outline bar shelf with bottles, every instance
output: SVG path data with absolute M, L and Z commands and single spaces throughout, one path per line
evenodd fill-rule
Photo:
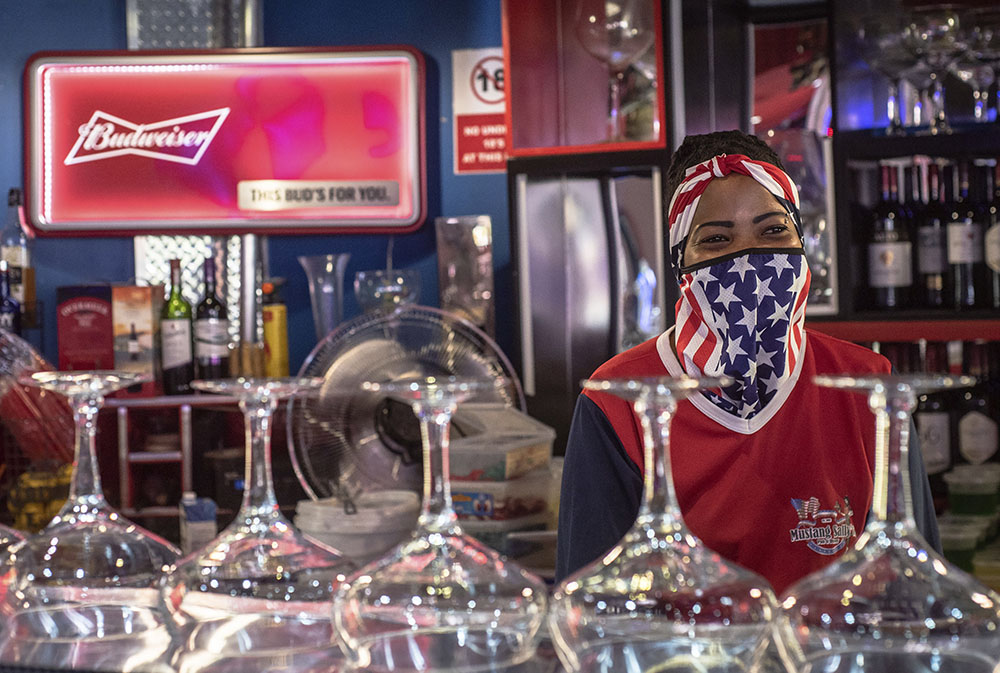
M 997 158 L 1000 154 L 1000 129 L 981 129 L 986 133 L 891 137 L 874 136 L 870 130 L 835 135 L 838 231 L 840 235 L 839 273 L 844 279 L 838 321 L 811 323 L 819 330 L 854 341 L 905 340 L 973 340 L 979 338 L 1000 338 L 1000 200 L 997 195 Z

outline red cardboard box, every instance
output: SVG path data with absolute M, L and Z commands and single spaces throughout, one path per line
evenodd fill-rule
M 58 364 L 60 370 L 88 370 L 113 369 L 115 365 L 113 335 L 112 304 L 112 288 L 108 285 L 95 286 L 70 286 L 57 288 L 57 314 Z

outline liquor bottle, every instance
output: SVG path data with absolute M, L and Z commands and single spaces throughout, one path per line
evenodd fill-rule
M 7 261 L 12 297 L 19 302 L 22 312 L 28 308 L 28 304 L 34 302 L 34 277 L 30 262 L 30 251 L 29 242 L 21 223 L 22 193 L 19 188 L 11 188 L 8 193 L 8 207 L 3 228 L 0 232 L 0 259 Z
M 893 166 L 881 165 L 881 199 L 874 210 L 868 238 L 869 285 L 873 290 L 872 296 L 875 308 L 899 308 L 908 305 L 910 288 L 913 282 L 912 255 L 912 246 L 906 214 L 898 200 L 897 171 Z
M 984 340 L 978 340 L 964 344 L 965 356 L 965 370 L 969 375 L 977 377 L 978 381 L 974 386 L 963 391 L 957 403 L 956 421 L 957 425 L 957 454 L 955 460 L 976 465 L 991 461 L 995 462 L 999 460 L 1000 438 L 998 434 L 998 421 L 989 379 L 989 344 Z
M 7 260 L 0 260 L 0 328 L 4 329 L 17 335 L 21 335 L 21 305 L 11 294 L 10 273 Z
M 186 394 L 191 391 L 190 382 L 193 377 L 191 326 L 192 311 L 190 303 L 182 296 L 180 259 L 171 259 L 170 264 L 170 286 L 161 314 L 161 351 L 164 391 L 167 395 Z
M 1000 309 L 1000 160 L 997 160 L 991 171 L 986 171 L 986 175 L 991 178 L 988 182 L 988 188 L 992 187 L 991 201 L 988 210 L 987 230 L 984 236 L 985 260 L 987 267 L 989 294 L 989 306 L 995 309 Z
M 214 259 L 210 257 L 205 259 L 203 267 L 205 294 L 195 308 L 194 335 L 195 376 L 200 379 L 214 379 L 229 377 L 229 325 L 226 306 L 217 295 Z
M 951 410 L 951 398 L 948 391 L 921 394 L 918 399 L 918 405 L 914 413 L 914 419 L 919 439 L 919 444 L 932 493 L 936 503 L 943 503 L 947 495 L 947 486 L 942 476 L 950 468 L 952 459 L 952 438 L 953 422 Z M 922 371 L 929 374 L 943 374 L 948 372 L 947 345 L 941 342 L 927 342 L 924 350 Z
M 284 377 L 289 376 L 287 321 L 287 309 L 281 296 L 281 288 L 284 282 L 284 278 L 275 278 L 262 282 L 262 315 L 265 350 L 265 375 L 269 377 Z
M 950 213 L 945 202 L 945 193 L 940 177 L 940 167 L 936 162 L 927 165 L 928 185 L 927 205 L 918 221 L 917 228 L 917 262 L 919 277 L 919 287 L 920 303 L 927 308 L 942 308 L 945 304 L 945 274 L 948 269 L 946 251 L 946 228 Z
M 139 359 L 140 349 L 138 334 L 134 322 L 130 324 L 130 329 L 127 341 L 127 351 L 130 361 L 136 361 Z
M 947 255 L 953 292 L 954 307 L 960 310 L 971 309 L 982 303 L 980 299 L 985 288 L 981 284 L 981 277 L 984 271 L 983 247 L 983 230 L 982 221 L 978 218 L 969 193 L 968 163 L 963 161 L 957 164 L 957 191 L 951 205 L 952 210 L 947 227 Z

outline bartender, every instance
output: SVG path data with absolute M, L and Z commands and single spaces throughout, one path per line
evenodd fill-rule
M 671 426 L 672 476 L 686 525 L 711 549 L 766 578 L 778 594 L 802 577 L 829 564 L 855 542 L 864 527 L 873 502 L 875 421 L 864 394 L 815 386 L 813 377 L 820 374 L 890 374 L 890 362 L 872 351 L 803 327 L 811 277 L 804 253 L 798 193 L 774 151 L 756 137 L 736 130 L 687 137 L 672 157 L 667 176 L 669 252 L 680 290 L 673 328 L 608 360 L 591 376 L 596 379 L 727 375 L 735 382 L 726 388 L 697 393 L 679 404 Z M 559 580 L 595 560 L 617 543 L 635 520 L 641 496 L 643 464 L 642 429 L 630 402 L 603 392 L 585 391 L 578 399 L 568 439 L 562 482 L 556 575 Z M 910 452 L 909 473 L 918 528 L 933 547 L 940 546 L 929 487 L 918 449 Z M 831 522 L 831 537 L 819 539 L 796 533 L 821 519 Z

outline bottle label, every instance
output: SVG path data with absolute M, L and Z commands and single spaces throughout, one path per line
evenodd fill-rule
M 976 411 L 970 411 L 963 416 L 958 424 L 959 446 L 959 453 L 971 464 L 981 464 L 987 461 L 998 451 L 998 423 L 982 412 Z
M 995 273 L 1000 273 L 1000 224 L 995 224 L 988 229 L 984 238 L 985 258 L 987 264 Z
M 892 287 L 909 287 L 913 281 L 912 277 L 911 242 L 899 242 L 873 243 L 868 246 L 869 258 L 869 285 L 877 288 Z
M 943 230 L 935 227 L 921 227 L 918 232 L 918 269 L 920 274 L 940 274 L 946 271 L 947 261 Z
M 0 310 L 0 327 L 6 330 L 17 334 L 20 332 L 19 327 L 19 312 L 12 310 Z
M 952 222 L 947 225 L 947 255 L 949 264 L 956 264 L 977 263 L 983 261 L 983 241 L 982 228 L 979 223 L 969 220 Z
M 933 412 L 919 412 L 913 415 L 917 427 L 920 446 L 927 474 L 935 474 L 943 472 L 949 468 L 951 456 L 949 416 L 947 412 Z
M 200 359 L 207 358 L 227 358 L 229 354 L 228 344 L 229 340 L 229 325 L 228 320 L 213 318 L 199 319 L 194 322 L 194 347 L 195 357 Z
M 127 342 L 127 352 L 130 354 L 136 354 L 140 353 L 140 346 L 139 342 L 137 338 L 129 338 Z
M 162 361 L 164 369 L 171 369 L 187 365 L 192 361 L 191 329 L 190 321 L 186 319 L 163 319 L 161 325 Z

